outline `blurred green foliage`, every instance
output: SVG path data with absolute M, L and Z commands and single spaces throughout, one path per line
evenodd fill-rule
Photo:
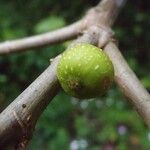
M 43 150 L 57 150 L 61 149 L 68 150 L 85 150 L 114 149 L 121 150 L 136 149 L 148 150 L 150 146 L 150 132 L 144 122 L 126 100 L 119 90 L 118 90 L 115 85 L 103 97 L 86 101 L 87 100 L 81 101 L 67 95 L 62 91 L 57 95 L 44 112 L 37 124 L 33 138 L 30 143 L 29 149 L 32 150 L 36 149 Z M 41 0 L 15 0 L 11 1 L 5 0 L 0 0 L 0 41 L 6 41 L 52 30 L 62 27 L 80 18 L 88 8 L 97 4 L 98 0 L 94 1 L 86 0 L 77 1 Z M 150 35 L 149 25 L 150 27 L 149 10 L 150 2 L 145 0 L 130 0 L 127 4 L 119 16 L 114 26 L 114 30 L 119 41 L 119 45 L 122 52 L 130 65 L 142 82 L 145 87 L 150 90 L 150 47 L 149 43 Z M 0 56 L 0 112 L 35 79 L 49 64 L 49 59 L 54 57 L 66 48 L 67 42 L 53 46 L 48 46 L 34 51 L 30 51 L 18 54 L 14 54 L 9 56 Z

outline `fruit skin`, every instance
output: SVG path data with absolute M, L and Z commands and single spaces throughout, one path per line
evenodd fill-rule
M 66 50 L 62 55 L 59 63 L 57 69 L 57 76 L 60 83 L 65 92 L 77 98 L 83 99 L 87 99 L 97 97 L 104 94 L 105 92 L 110 86 L 113 80 L 114 74 L 114 69 L 112 63 L 107 55 L 100 49 L 95 46 L 91 45 L 92 44 L 80 43 L 82 44 L 77 44 L 74 46 Z

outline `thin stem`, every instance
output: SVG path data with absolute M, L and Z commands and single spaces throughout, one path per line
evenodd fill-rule
M 45 33 L 38 35 L 33 36 L 21 39 L 16 40 L 8 41 L 1 43 L 0 44 L 0 55 L 5 55 L 14 53 L 18 52 L 22 52 L 28 50 L 32 48 L 38 48 L 42 46 L 55 44 L 58 43 L 75 38 L 83 29 L 84 27 L 83 20 L 79 21 L 63 28 L 55 31 Z
M 112 61 L 115 68 L 115 81 L 123 93 L 133 105 L 145 121 L 150 128 L 150 95 L 140 82 L 135 74 L 129 66 L 124 58 L 120 52 L 115 44 L 111 42 L 109 42 L 105 47 L 105 51 Z

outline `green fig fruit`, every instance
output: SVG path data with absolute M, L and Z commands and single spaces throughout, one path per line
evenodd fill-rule
M 87 99 L 97 97 L 105 93 L 105 92 L 110 86 L 113 80 L 114 74 L 114 69 L 112 63 L 107 55 L 100 49 L 90 44 L 80 43 L 82 44 L 77 44 L 74 46 L 68 49 L 62 54 L 57 70 L 57 76 L 60 83 L 65 92 L 77 98 L 83 99 Z

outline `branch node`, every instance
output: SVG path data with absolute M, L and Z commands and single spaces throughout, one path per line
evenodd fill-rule
M 105 47 L 106 44 L 113 39 L 114 35 L 115 35 L 111 28 L 103 26 L 99 26 L 100 34 L 98 41 L 98 47 Z
M 16 111 L 13 111 L 13 114 L 15 118 L 20 126 L 23 132 L 25 131 L 25 126 L 23 122 L 17 114 Z

